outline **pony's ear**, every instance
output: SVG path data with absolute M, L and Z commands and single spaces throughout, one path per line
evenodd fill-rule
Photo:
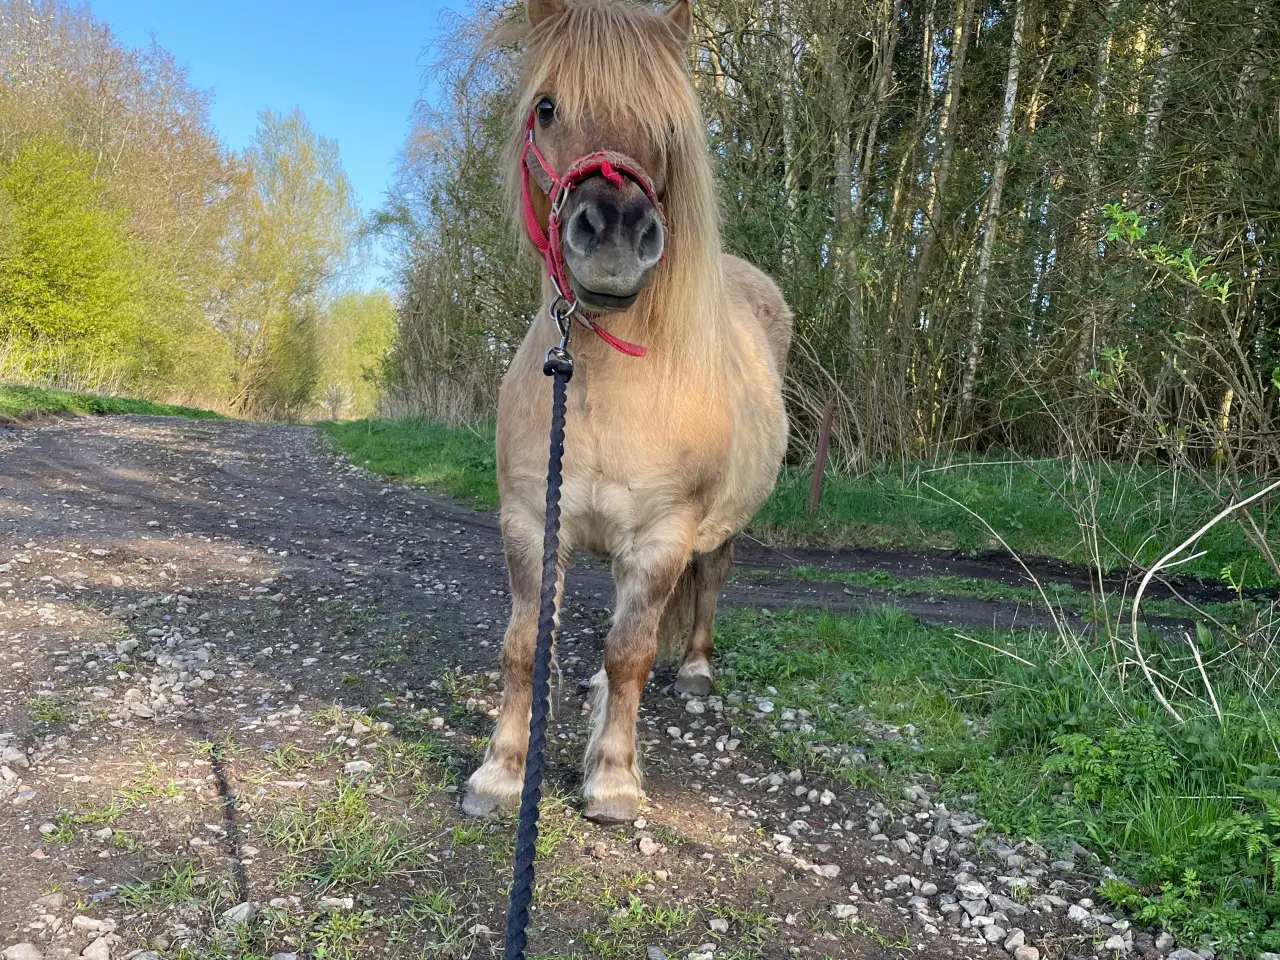
M 677 0 L 667 8 L 666 14 L 674 29 L 679 36 L 687 41 L 692 35 L 692 17 L 690 0 Z
M 565 5 L 564 0 L 527 0 L 527 16 L 530 27 L 536 28 L 544 21 L 565 12 Z

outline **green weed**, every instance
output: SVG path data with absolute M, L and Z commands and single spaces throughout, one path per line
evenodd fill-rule
M 646 945 L 654 938 L 682 934 L 689 929 L 695 917 L 695 913 L 682 905 L 668 906 L 651 906 L 633 894 L 626 905 L 613 910 L 608 919 L 607 930 L 589 929 L 582 931 L 581 936 L 583 942 L 590 952 L 600 957 L 608 958 L 644 955 Z
M 52 697 L 41 697 L 33 700 L 30 715 L 32 721 L 52 725 L 68 724 L 74 717 L 69 710 Z
M 185 903 L 203 899 L 210 890 L 203 890 L 198 883 L 199 875 L 194 865 L 188 862 L 171 865 L 159 877 L 122 886 L 117 893 L 117 898 L 122 904 L 140 909 L 150 909 L 160 906 Z

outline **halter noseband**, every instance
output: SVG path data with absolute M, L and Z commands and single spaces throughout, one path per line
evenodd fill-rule
M 574 161 L 563 175 L 558 174 L 545 158 L 534 141 L 535 112 L 530 112 L 522 158 L 522 202 L 528 236 L 545 260 L 555 294 L 550 311 L 564 335 L 570 317 L 593 332 L 617 351 L 632 357 L 645 357 L 648 348 L 616 338 L 598 324 L 594 316 L 581 310 L 574 295 L 562 248 L 560 215 L 571 191 L 581 182 L 600 175 L 616 186 L 622 186 L 624 177 L 631 180 L 641 188 L 653 206 L 661 223 L 662 209 L 651 180 L 640 165 L 624 154 L 603 150 L 583 156 Z M 552 201 L 547 227 L 544 231 L 532 202 L 530 184 L 531 178 Z

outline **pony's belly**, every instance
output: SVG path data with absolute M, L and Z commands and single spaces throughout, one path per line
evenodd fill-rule
M 709 552 L 743 530 L 772 491 L 782 461 L 783 449 L 779 449 L 775 455 L 770 451 L 758 451 L 758 457 L 752 460 L 748 468 L 732 473 L 733 480 L 725 485 L 720 498 L 698 525 L 694 549 L 695 554 Z
M 698 527 L 695 553 L 708 552 L 743 530 L 773 490 L 786 451 L 788 426 L 780 392 L 764 390 L 751 397 L 740 406 L 735 441 L 729 452 L 725 471 L 715 497 Z

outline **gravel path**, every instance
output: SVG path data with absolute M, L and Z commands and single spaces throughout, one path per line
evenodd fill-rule
M 128 417 L 68 420 L 0 434 L 0 958 L 45 958 L 366 957 L 488 956 L 499 953 L 511 825 L 467 822 L 456 811 L 457 786 L 478 760 L 499 698 L 495 668 L 506 615 L 505 578 L 495 521 L 430 492 L 389 484 L 345 462 L 309 427 Z M 644 820 L 627 829 L 598 829 L 573 812 L 584 733 L 583 686 L 597 667 L 612 589 L 601 566 L 583 563 L 571 578 L 560 653 L 562 672 L 550 760 L 551 801 L 532 946 L 542 955 L 632 957 L 657 946 L 676 957 L 1015 957 L 1019 960 L 1092 954 L 1096 947 L 1155 956 L 1156 943 L 1082 901 L 1096 863 L 1049 863 L 1043 850 L 986 835 L 981 820 L 937 803 L 916 785 L 890 803 L 807 771 L 784 768 L 758 745 L 779 729 L 804 729 L 805 715 L 740 692 L 685 702 L 651 682 L 641 709 L 649 801 Z M 744 577 L 729 587 L 726 603 L 855 603 L 864 598 L 807 584 Z M 769 567 L 771 553 L 747 551 L 747 565 Z

